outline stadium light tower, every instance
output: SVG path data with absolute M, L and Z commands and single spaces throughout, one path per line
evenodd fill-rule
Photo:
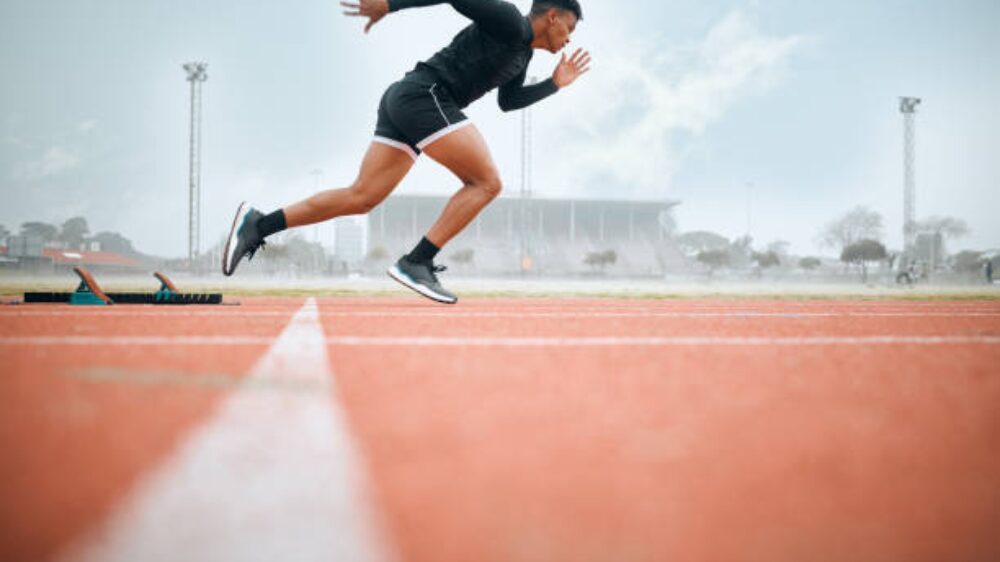
M 917 106 L 921 103 L 922 99 L 911 97 L 900 97 L 900 109 L 904 119 L 904 219 L 903 224 L 904 246 L 903 251 L 905 256 L 912 255 L 916 227 L 915 222 L 915 115 Z
M 193 62 L 182 65 L 187 74 L 187 79 L 191 85 L 190 145 L 189 192 L 189 262 L 193 265 L 200 251 L 200 156 L 201 140 L 200 136 L 201 122 L 201 84 L 207 80 L 207 63 L 197 62 Z
M 532 194 L 533 156 L 533 124 L 531 108 L 527 107 L 522 110 L 521 137 L 521 182 L 519 207 L 520 221 L 520 255 L 521 259 L 520 270 L 523 275 L 532 269 L 531 250 L 528 243 L 527 208 Z M 529 85 L 537 84 L 538 79 L 531 76 L 528 80 Z

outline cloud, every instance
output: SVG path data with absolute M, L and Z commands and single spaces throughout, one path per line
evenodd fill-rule
M 801 36 L 774 37 L 763 34 L 741 10 L 734 10 L 717 22 L 701 40 L 692 45 L 664 48 L 663 40 L 646 37 L 629 39 L 622 32 L 612 32 L 599 43 L 614 46 L 606 52 L 595 53 L 595 72 L 583 78 L 578 90 L 586 92 L 553 109 L 555 123 L 570 123 L 558 127 L 557 137 L 544 146 L 558 147 L 562 153 L 548 171 L 556 173 L 550 178 L 539 178 L 541 185 L 559 185 L 558 179 L 578 193 L 580 188 L 595 193 L 618 192 L 618 196 L 661 197 L 667 193 L 672 176 L 679 170 L 691 140 L 703 134 L 711 125 L 720 121 L 740 100 L 765 93 L 776 85 L 795 50 L 805 39 Z
M 82 161 L 79 155 L 74 152 L 58 146 L 54 146 L 48 149 L 41 158 L 21 164 L 15 168 L 14 179 L 35 181 L 59 175 L 80 166 Z
M 82 133 L 88 133 L 97 127 L 99 123 L 96 119 L 87 119 L 77 123 L 76 128 L 77 132 Z

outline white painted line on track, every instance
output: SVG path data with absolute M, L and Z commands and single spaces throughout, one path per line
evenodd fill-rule
M 642 310 L 632 311 L 611 310 L 537 311 L 507 310 L 503 311 L 473 310 L 464 311 L 400 310 L 387 309 L 362 311 L 328 311 L 323 314 L 328 317 L 389 318 L 542 318 L 789 318 L 1000 318 L 1000 311 L 988 312 L 960 311 L 956 312 L 886 311 L 877 312 L 831 311 L 659 311 Z M 177 318 L 197 318 L 202 317 L 242 319 L 258 317 L 285 317 L 289 313 L 248 312 L 244 313 L 198 312 L 151 312 L 141 311 L 133 313 L 75 313 L 68 311 L 20 311 L 16 313 L 0 313 L 0 318 L 75 317 L 83 318 L 110 317 L 126 319 L 138 317 Z
M 331 397 L 334 392 L 324 338 L 315 301 L 310 298 L 247 377 L 248 384 L 269 381 L 298 382 L 327 386 L 329 393 L 267 393 L 237 389 L 225 399 L 208 422 L 194 431 L 169 460 L 144 477 L 99 533 L 62 559 L 74 561 L 208 562 L 226 560 L 253 561 L 360 561 L 383 560 L 391 558 L 368 502 L 366 477 L 341 411 Z
M 973 344 L 1000 345 L 1000 336 L 879 336 L 857 337 L 819 336 L 815 337 L 341 337 L 326 338 L 329 345 L 357 347 L 620 347 L 631 346 L 654 347 L 697 347 L 701 346 L 724 347 L 809 346 L 915 345 L 938 345 Z
M 269 337 L 247 336 L 33 336 L 13 336 L 11 337 L 0 337 L 0 346 L 93 346 L 97 347 L 116 346 L 162 346 L 160 345 L 201 347 L 208 346 L 247 346 L 270 345 L 275 342 L 275 338 Z
M 932 313 L 889 312 L 875 313 L 809 312 L 672 312 L 651 312 L 647 311 L 627 312 L 520 312 L 516 311 L 504 312 L 470 311 L 443 312 L 391 311 L 358 311 L 356 312 L 330 312 L 325 315 L 332 317 L 364 317 L 387 318 L 409 317 L 480 318 L 704 318 L 880 318 L 884 317 L 903 318 L 943 317 L 948 318 L 983 317 L 1000 318 L 1000 313 Z
M 652 347 L 717 346 L 726 347 L 769 346 L 937 345 L 970 344 L 1000 345 L 1000 336 L 971 335 L 967 336 L 934 335 L 926 336 L 902 335 L 878 335 L 874 336 L 818 336 L 796 337 L 740 336 L 596 337 L 461 337 L 439 336 L 417 337 L 374 337 L 332 336 L 321 340 L 325 345 L 359 347 L 547 347 L 586 347 L 637 346 Z M 42 336 L 0 338 L 0 346 L 169 346 L 180 347 L 265 345 L 275 341 L 268 338 L 250 337 L 216 337 L 178 336 L 116 337 Z
M 46 310 L 33 308 L 13 311 L 0 311 L 0 318 L 16 318 L 61 317 L 88 318 L 101 317 L 122 318 L 126 319 L 137 317 L 178 318 L 197 317 L 230 318 L 237 319 L 263 317 L 290 317 L 293 311 L 252 311 L 232 310 L 227 312 L 219 311 L 191 311 L 175 309 L 171 311 L 133 310 L 118 308 L 113 311 L 104 309 L 100 310 Z

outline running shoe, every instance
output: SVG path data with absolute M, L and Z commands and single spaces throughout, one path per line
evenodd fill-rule
M 243 202 L 238 208 L 228 237 L 223 255 L 222 271 L 225 276 L 232 276 L 237 266 L 245 256 L 250 261 L 256 252 L 267 244 L 258 232 L 257 223 L 265 215 Z
M 436 266 L 431 262 L 422 263 L 410 261 L 405 255 L 387 270 L 388 275 L 403 285 L 436 302 L 447 304 L 455 304 L 458 300 L 456 296 L 441 286 L 436 274 L 448 270 L 443 266 Z

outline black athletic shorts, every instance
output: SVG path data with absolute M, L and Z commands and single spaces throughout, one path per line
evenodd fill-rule
M 380 103 L 374 141 L 403 150 L 416 160 L 423 148 L 451 132 L 471 123 L 454 101 L 448 91 L 436 81 L 436 76 L 427 72 L 411 72 L 401 80 L 391 85 L 384 94 Z

